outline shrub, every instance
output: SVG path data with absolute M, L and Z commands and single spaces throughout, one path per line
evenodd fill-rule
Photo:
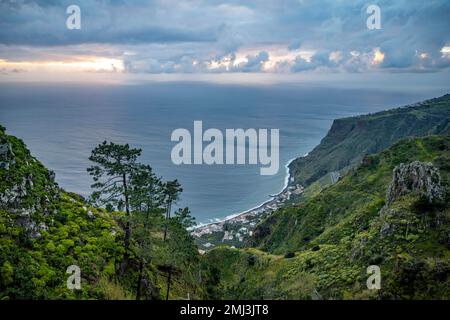
M 247 261 L 249 266 L 254 266 L 256 262 L 256 256 L 252 254 L 248 256 Z
M 293 252 L 288 252 L 284 255 L 284 259 L 285 257 L 286 259 L 295 257 L 295 253 Z

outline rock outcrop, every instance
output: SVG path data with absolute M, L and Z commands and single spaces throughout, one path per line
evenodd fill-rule
M 6 142 L 0 142 L 0 168 L 2 168 L 8 170 L 11 164 L 14 164 L 14 153 L 12 152 L 12 148 L 10 143 Z
M 400 164 L 394 168 L 392 181 L 387 191 L 386 202 L 388 205 L 400 197 L 412 193 L 424 197 L 430 204 L 443 201 L 444 197 L 444 189 L 441 184 L 441 178 L 439 172 L 439 170 L 430 163 L 426 163 L 418 161 L 415 161 L 408 164 Z
M 21 199 L 27 196 L 27 186 L 31 184 L 32 180 L 31 179 L 23 178 L 20 184 L 13 185 L 10 189 L 6 189 L 3 193 L 0 193 L 0 201 L 2 205 L 3 206 L 11 208 L 16 207 L 17 207 L 20 202 Z

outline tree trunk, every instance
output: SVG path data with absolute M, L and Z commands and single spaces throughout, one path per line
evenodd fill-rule
M 129 257 L 129 251 L 131 232 L 131 228 L 129 220 L 130 214 L 129 205 L 128 188 L 126 179 L 126 175 L 124 172 L 122 176 L 123 181 L 124 191 L 125 204 L 126 216 L 127 220 L 125 224 L 125 234 L 124 245 L 125 249 L 123 262 L 121 266 L 121 270 L 120 273 L 122 276 L 125 272 L 128 265 Z
M 171 279 L 172 269 L 170 266 L 169 269 L 167 279 L 167 285 L 166 296 L 166 300 L 169 300 L 169 298 L 170 285 Z
M 143 269 L 144 265 L 142 259 L 140 262 L 139 269 L 139 273 L 137 285 L 136 300 L 140 300 L 141 298 L 141 289 L 142 279 Z
M 125 251 L 127 252 L 129 248 L 130 238 L 131 234 L 129 218 L 130 216 L 129 203 L 128 188 L 126 179 L 126 175 L 124 172 L 123 177 L 124 192 L 125 204 L 126 215 L 127 219 L 126 223 L 125 242 Z
M 167 226 L 168 228 L 167 223 L 166 221 L 164 228 L 164 234 L 163 241 L 166 241 L 167 233 Z
M 164 230 L 164 236 L 163 241 L 166 241 L 168 225 L 168 221 L 170 218 L 171 204 L 171 200 L 169 200 L 166 213 L 166 220 Z

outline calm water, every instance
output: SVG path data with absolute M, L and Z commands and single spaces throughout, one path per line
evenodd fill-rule
M 141 161 L 150 164 L 159 175 L 166 179 L 178 178 L 184 189 L 179 206 L 189 206 L 199 222 L 206 223 L 256 206 L 282 189 L 286 173 L 284 166 L 292 158 L 305 154 L 321 141 L 335 118 L 367 113 L 418 101 L 435 96 L 438 92 L 408 92 L 353 90 L 282 85 L 278 86 L 233 86 L 189 82 L 185 83 L 151 83 L 143 85 L 123 86 L 39 85 L 0 84 L 0 122 L 9 132 L 23 139 L 36 157 L 56 173 L 56 179 L 63 188 L 84 195 L 89 194 L 91 181 L 85 169 L 90 165 L 88 157 L 92 148 L 104 140 L 130 144 L 143 149 Z M 194 120 L 202 120 L 204 129 L 211 128 L 280 128 L 280 168 L 277 175 L 262 177 L 259 173 L 259 165 L 173 165 L 169 155 L 175 143 L 170 141 L 171 132 L 177 128 L 188 128 L 192 133 Z

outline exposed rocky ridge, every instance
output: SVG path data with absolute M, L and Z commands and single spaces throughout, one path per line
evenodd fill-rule
M 53 172 L 48 170 L 30 154 L 22 140 L 6 135 L 3 127 L 0 127 L 0 160 L 2 164 L 0 167 L 0 178 L 2 182 L 0 188 L 0 210 L 3 209 L 14 215 L 14 218 L 17 224 L 25 228 L 29 233 L 31 237 L 40 237 L 40 231 L 49 228 L 43 221 L 43 218 L 48 215 L 56 213 L 55 204 L 61 197 L 60 190 L 54 179 L 55 177 Z
M 431 163 L 424 163 L 419 161 L 415 161 L 408 164 L 401 164 L 394 168 L 392 181 L 387 191 L 386 202 L 388 205 L 401 196 L 411 193 L 423 196 L 430 204 L 443 201 L 445 191 L 441 184 L 441 177 L 437 168 Z
M 14 157 L 15 156 L 12 150 L 12 145 L 7 141 L 2 139 L 1 141 L 0 139 L 0 168 L 7 169 L 5 170 L 9 169 L 9 166 L 15 162 Z

